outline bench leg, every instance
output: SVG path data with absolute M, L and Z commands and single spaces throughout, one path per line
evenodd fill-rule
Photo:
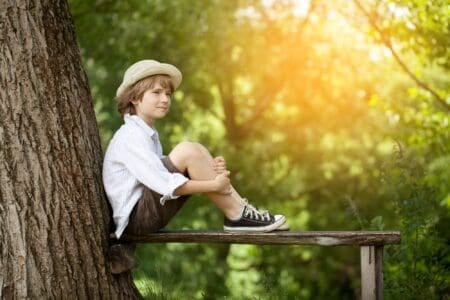
M 361 280 L 362 300 L 383 300 L 383 246 L 361 246 Z

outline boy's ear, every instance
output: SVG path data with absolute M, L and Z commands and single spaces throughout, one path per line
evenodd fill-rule
M 134 104 L 132 105 L 137 105 L 139 101 L 139 99 L 134 99 L 130 100 L 130 103 Z

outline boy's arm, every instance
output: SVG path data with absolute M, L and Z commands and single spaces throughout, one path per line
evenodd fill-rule
M 226 172 L 218 175 L 212 180 L 189 180 L 185 183 L 176 189 L 173 194 L 179 196 L 184 195 L 188 195 L 198 193 L 207 193 L 214 192 L 224 194 L 231 194 L 231 188 L 230 181 L 228 177 L 229 175 L 229 171 Z

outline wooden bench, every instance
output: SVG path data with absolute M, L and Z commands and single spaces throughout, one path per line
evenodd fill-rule
M 328 246 L 355 245 L 360 247 L 361 267 L 361 295 L 362 300 L 383 299 L 383 249 L 384 245 L 393 244 L 399 244 L 401 240 L 401 234 L 397 231 L 333 231 L 295 232 L 291 231 L 264 233 L 232 233 L 221 231 L 197 231 L 184 230 L 180 231 L 162 231 L 142 236 L 125 236 L 121 239 L 126 242 L 143 243 L 217 243 L 240 244 L 277 245 L 311 245 Z

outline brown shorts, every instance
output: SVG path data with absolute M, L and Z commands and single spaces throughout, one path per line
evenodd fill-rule
M 182 196 L 176 199 L 168 200 L 162 206 L 159 199 L 163 196 L 144 186 L 143 194 L 134 207 L 130 215 L 128 224 L 123 234 L 136 235 L 140 235 L 157 231 L 167 225 L 170 220 L 184 204 L 190 195 Z M 167 155 L 162 160 L 165 167 L 172 173 L 181 173 L 173 164 Z M 188 177 L 186 173 L 182 175 Z

